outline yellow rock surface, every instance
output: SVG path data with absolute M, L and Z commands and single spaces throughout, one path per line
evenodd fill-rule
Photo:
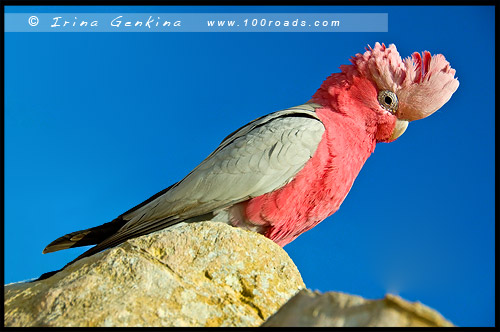
M 309 327 L 450 327 L 455 325 L 445 319 L 436 311 L 418 302 L 409 302 L 395 295 L 387 294 L 384 299 L 376 300 L 368 300 L 361 297 L 338 292 L 319 293 L 304 289 L 287 302 L 282 308 L 268 319 L 262 326 Z
M 130 240 L 118 246 L 76 262 L 48 279 L 36 282 L 5 285 L 5 326 L 258 326 L 301 289 L 305 287 L 297 268 L 282 248 L 261 235 L 215 222 L 202 222 L 181 225 Z

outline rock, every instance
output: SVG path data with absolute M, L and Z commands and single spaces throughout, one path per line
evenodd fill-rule
M 450 327 L 454 325 L 442 317 L 438 312 L 418 302 L 411 303 L 395 295 L 387 294 L 385 298 L 380 300 L 367 300 L 361 297 L 338 292 L 318 293 L 305 289 L 300 291 L 262 325 L 268 327 L 387 327 Z
M 18 283 L 6 285 L 4 299 L 5 305 L 4 326 L 258 326 L 296 293 L 305 286 L 296 267 L 283 249 L 262 235 L 214 222 L 202 222 L 181 225 L 130 240 L 118 246 L 80 260 L 60 272 L 45 280 L 29 283 Z

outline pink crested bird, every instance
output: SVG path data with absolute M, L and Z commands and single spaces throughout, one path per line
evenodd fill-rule
M 179 223 L 212 220 L 255 231 L 284 246 L 338 210 L 366 160 L 374 150 L 376 143 L 395 141 L 406 129 L 409 122 L 427 117 L 443 106 L 457 89 L 459 84 L 454 71 L 441 53 L 433 56 L 428 52 L 415 53 L 410 57 L 402 60 L 395 46 L 376 43 L 374 48 L 368 47 L 364 54 L 358 54 L 350 59 L 352 64 L 340 66 L 341 72 L 330 75 L 307 103 L 272 113 L 254 120 L 226 137 L 216 149 L 183 179 L 122 214 L 112 221 L 96 227 L 67 234 L 50 243 L 42 252 L 47 253 L 69 248 L 97 244 L 69 263 L 122 243 L 128 239 L 150 233 Z M 43 279 L 56 272 L 49 272 L 39 278 Z

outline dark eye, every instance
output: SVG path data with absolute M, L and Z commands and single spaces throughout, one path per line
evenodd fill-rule
M 393 114 L 395 114 L 398 108 L 398 99 L 395 93 L 391 91 L 387 90 L 384 90 L 379 92 L 378 97 L 378 101 L 381 106 Z

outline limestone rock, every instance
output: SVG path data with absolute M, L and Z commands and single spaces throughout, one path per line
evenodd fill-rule
M 216 222 L 200 222 L 202 223 L 183 224 L 130 240 L 120 245 L 76 262 L 60 272 L 45 280 L 31 283 L 16 283 L 5 286 L 5 307 L 4 326 L 258 326 L 297 292 L 305 287 L 297 268 L 282 248 L 264 236 Z
M 411 303 L 395 295 L 387 294 L 385 298 L 380 300 L 367 300 L 361 297 L 337 292 L 319 293 L 304 289 L 291 298 L 282 308 L 269 318 L 262 326 L 274 327 L 278 326 L 285 327 L 412 327 L 450 327 L 454 325 L 445 319 L 436 311 L 418 302 Z

